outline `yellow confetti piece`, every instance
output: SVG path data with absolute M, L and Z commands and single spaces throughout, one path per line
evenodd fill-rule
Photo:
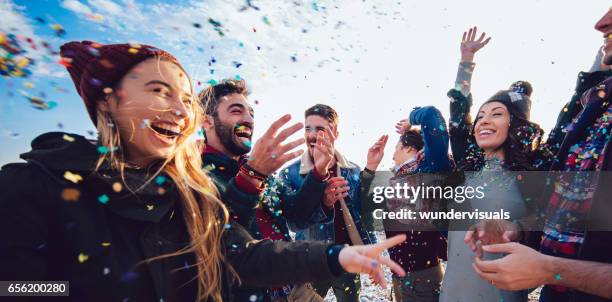
M 109 87 L 105 87 L 103 90 L 104 93 L 107 94 L 111 94 L 113 91 L 113 89 Z
M 563 112 L 568 112 L 568 108 L 566 107 L 564 107 L 563 110 Z
M 138 49 L 134 48 L 131 48 L 127 51 L 132 54 L 136 54 L 138 53 Z
M 83 263 L 88 260 L 88 255 L 87 255 L 83 253 L 79 253 L 78 258 L 79 263 Z
M 34 84 L 30 82 L 25 82 L 23 85 L 27 88 L 31 89 L 34 88 Z
M 73 173 L 69 171 L 66 171 L 64 175 L 64 178 L 74 183 L 77 183 L 83 180 L 83 179 L 79 174 Z
M 80 192 L 78 189 L 72 188 L 67 188 L 63 190 L 61 195 L 63 200 L 68 201 L 78 201 L 78 200 L 80 196 Z
M 17 66 L 20 68 L 24 68 L 26 66 L 30 63 L 30 60 L 24 57 L 22 58 L 17 62 Z
M 107 247 L 111 245 L 111 243 L 109 242 L 103 242 L 100 244 L 104 247 Z
M 64 140 L 70 142 L 74 142 L 75 140 L 75 138 L 71 136 L 64 134 L 63 137 Z
M 114 182 L 116 183 L 113 183 L 112 187 L 115 192 L 120 192 L 122 189 L 122 184 L 118 182 Z
M 147 209 L 147 210 L 152 211 L 154 209 L 154 205 L 146 205 Z

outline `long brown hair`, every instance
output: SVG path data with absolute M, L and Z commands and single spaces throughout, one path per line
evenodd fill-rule
M 210 299 L 220 302 L 222 289 L 223 267 L 226 265 L 221 240 L 225 227 L 229 222 L 229 214 L 227 209 L 219 198 L 219 194 L 213 182 L 202 168 L 201 147 L 192 137 L 199 130 L 202 123 L 203 110 L 198 101 L 192 101 L 193 119 L 189 119 L 187 125 L 182 134 L 178 139 L 173 153 L 164 160 L 160 167 L 145 183 L 152 181 L 158 174 L 164 173 L 172 179 L 179 193 L 185 224 L 191 240 L 190 245 L 176 252 L 144 260 L 148 262 L 158 260 L 162 258 L 176 256 L 188 253 L 193 253 L 196 259 L 198 287 L 198 301 Z M 99 144 L 105 146 L 110 150 L 116 151 L 102 154 L 98 161 L 96 169 L 106 162 L 123 177 L 124 171 L 128 165 L 125 155 L 118 127 L 113 126 L 113 118 L 98 105 L 97 112 L 97 129 L 99 133 Z M 235 277 L 235 272 L 227 265 L 231 274 Z M 158 58 L 158 63 L 164 58 Z

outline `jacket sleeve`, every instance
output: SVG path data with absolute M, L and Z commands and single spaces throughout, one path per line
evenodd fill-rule
M 554 128 L 552 129 L 546 142 L 547 147 L 554 153 L 555 153 L 565 137 L 565 133 L 564 129 L 578 114 L 583 108 L 583 107 L 580 101 L 582 94 L 587 90 L 593 87 L 612 75 L 612 71 L 608 70 L 604 71 L 584 72 L 578 73 L 575 90 L 569 102 L 565 104 L 559 113 Z
M 322 222 L 328 217 L 322 203 L 326 186 L 325 182 L 317 179 L 311 170 L 305 178 L 303 185 L 295 190 L 288 189 L 283 190 L 282 199 L 281 203 L 283 212 L 287 220 L 298 229 L 303 229 L 313 224 Z
M 338 261 L 339 250 L 336 246 L 319 242 L 300 241 L 294 242 L 263 240 L 254 240 L 245 229 L 238 225 L 232 223 L 223 236 L 227 259 L 237 274 L 241 282 L 248 286 L 255 287 L 273 287 L 310 281 L 331 279 L 343 273 Z
M 472 125 L 472 118 L 470 114 L 472 103 L 472 96 L 471 94 L 466 97 L 459 91 L 455 89 L 451 89 L 447 94 L 451 99 L 450 104 L 450 111 L 449 134 L 451 149 L 455 162 L 459 163 L 464 159 L 467 152 L 468 147 L 474 148 L 475 144 L 470 133 Z
M 476 64 L 473 62 L 461 61 L 458 66 L 458 70 L 455 82 L 455 89 L 459 91 L 466 97 L 470 95 L 471 85 L 471 80 L 474 69 Z
M 23 164 L 12 164 L 3 167 L 0 171 L 0 226 L 0 280 L 43 280 L 48 279 L 47 247 L 49 236 L 49 223 L 46 219 L 49 215 L 39 203 L 43 200 L 37 196 L 42 191 L 31 168 Z
M 430 171 L 437 172 L 450 170 L 450 163 L 448 155 L 448 133 L 445 121 L 438 109 L 432 106 L 417 108 L 410 113 L 410 123 L 414 125 L 420 125 L 424 143 L 424 160 L 419 165 L 425 171 Z

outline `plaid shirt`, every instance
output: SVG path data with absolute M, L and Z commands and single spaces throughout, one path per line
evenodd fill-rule
M 547 218 L 544 228 L 544 236 L 541 246 L 541 251 L 546 254 L 566 258 L 576 258 L 584 239 L 587 216 L 591 208 L 592 200 L 598 181 L 596 173 L 575 173 L 583 171 L 601 171 L 607 169 L 603 166 L 604 156 L 601 156 L 610 140 L 610 134 L 612 130 L 612 108 L 609 101 L 609 95 L 612 91 L 612 77 L 601 84 L 592 88 L 584 94 L 581 100 L 585 108 L 565 130 L 569 132 L 577 131 L 580 138 L 577 143 L 567 147 L 567 154 L 563 165 L 559 170 L 573 173 L 562 173 L 556 180 L 553 193 L 549 200 L 549 205 L 547 211 Z M 549 293 L 555 296 L 549 301 L 564 301 L 569 299 L 568 288 L 557 286 L 548 288 Z M 600 110 L 607 107 L 592 124 L 588 125 L 588 115 L 596 110 Z M 563 149 L 559 155 L 563 154 Z

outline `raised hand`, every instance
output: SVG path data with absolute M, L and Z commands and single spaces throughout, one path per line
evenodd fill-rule
M 504 220 L 482 220 L 470 228 L 467 232 L 464 238 L 464 241 L 470 248 L 474 252 L 480 257 L 482 257 L 482 245 L 486 245 L 518 241 L 520 236 L 520 230 L 516 223 Z
M 327 208 L 332 208 L 336 202 L 348 196 L 348 192 L 350 188 L 348 185 L 348 180 L 341 176 L 331 178 L 327 182 L 327 186 L 324 192 L 324 198 L 323 203 Z
M 400 120 L 395 126 L 396 130 L 397 133 L 401 135 L 411 129 L 411 125 L 408 119 L 402 119 L 404 120 Z
M 366 168 L 372 171 L 376 171 L 376 170 L 382 159 L 384 155 L 384 151 L 386 144 L 388 140 L 388 135 L 382 135 L 374 144 L 373 146 L 368 149 L 367 160 Z
M 326 128 L 325 131 L 320 131 L 317 133 L 316 142 L 313 152 L 312 156 L 314 161 L 315 169 L 319 175 L 324 176 L 328 175 L 328 171 L 334 163 L 334 148 L 330 140 L 331 137 L 335 139 L 333 134 L 329 128 Z
M 492 37 L 486 37 L 486 33 L 484 31 L 476 41 L 477 31 L 477 27 L 472 27 L 468 31 L 463 33 L 463 35 L 460 48 L 461 52 L 461 57 L 462 61 L 472 62 L 474 58 L 475 53 L 481 49 L 488 44 Z
M 353 246 L 349 246 L 342 249 L 339 254 L 339 261 L 344 270 L 350 273 L 363 273 L 368 274 L 374 283 L 381 286 L 384 290 L 386 287 L 386 282 L 382 266 L 383 265 L 387 266 L 394 272 L 400 276 L 404 276 L 405 272 L 400 265 L 393 261 L 387 256 L 381 255 L 384 250 L 400 244 L 406 240 L 406 235 L 398 235 L 376 244 Z
M 287 162 L 299 156 L 304 152 L 303 150 L 291 151 L 292 150 L 305 142 L 304 137 L 288 143 L 284 143 L 288 137 L 303 128 L 303 123 L 297 123 L 289 127 L 284 129 L 277 134 L 280 128 L 286 124 L 292 117 L 288 114 L 273 122 L 272 124 L 264 134 L 264 135 L 257 140 L 254 146 L 247 164 L 255 170 L 263 174 L 268 175 L 273 173 Z

